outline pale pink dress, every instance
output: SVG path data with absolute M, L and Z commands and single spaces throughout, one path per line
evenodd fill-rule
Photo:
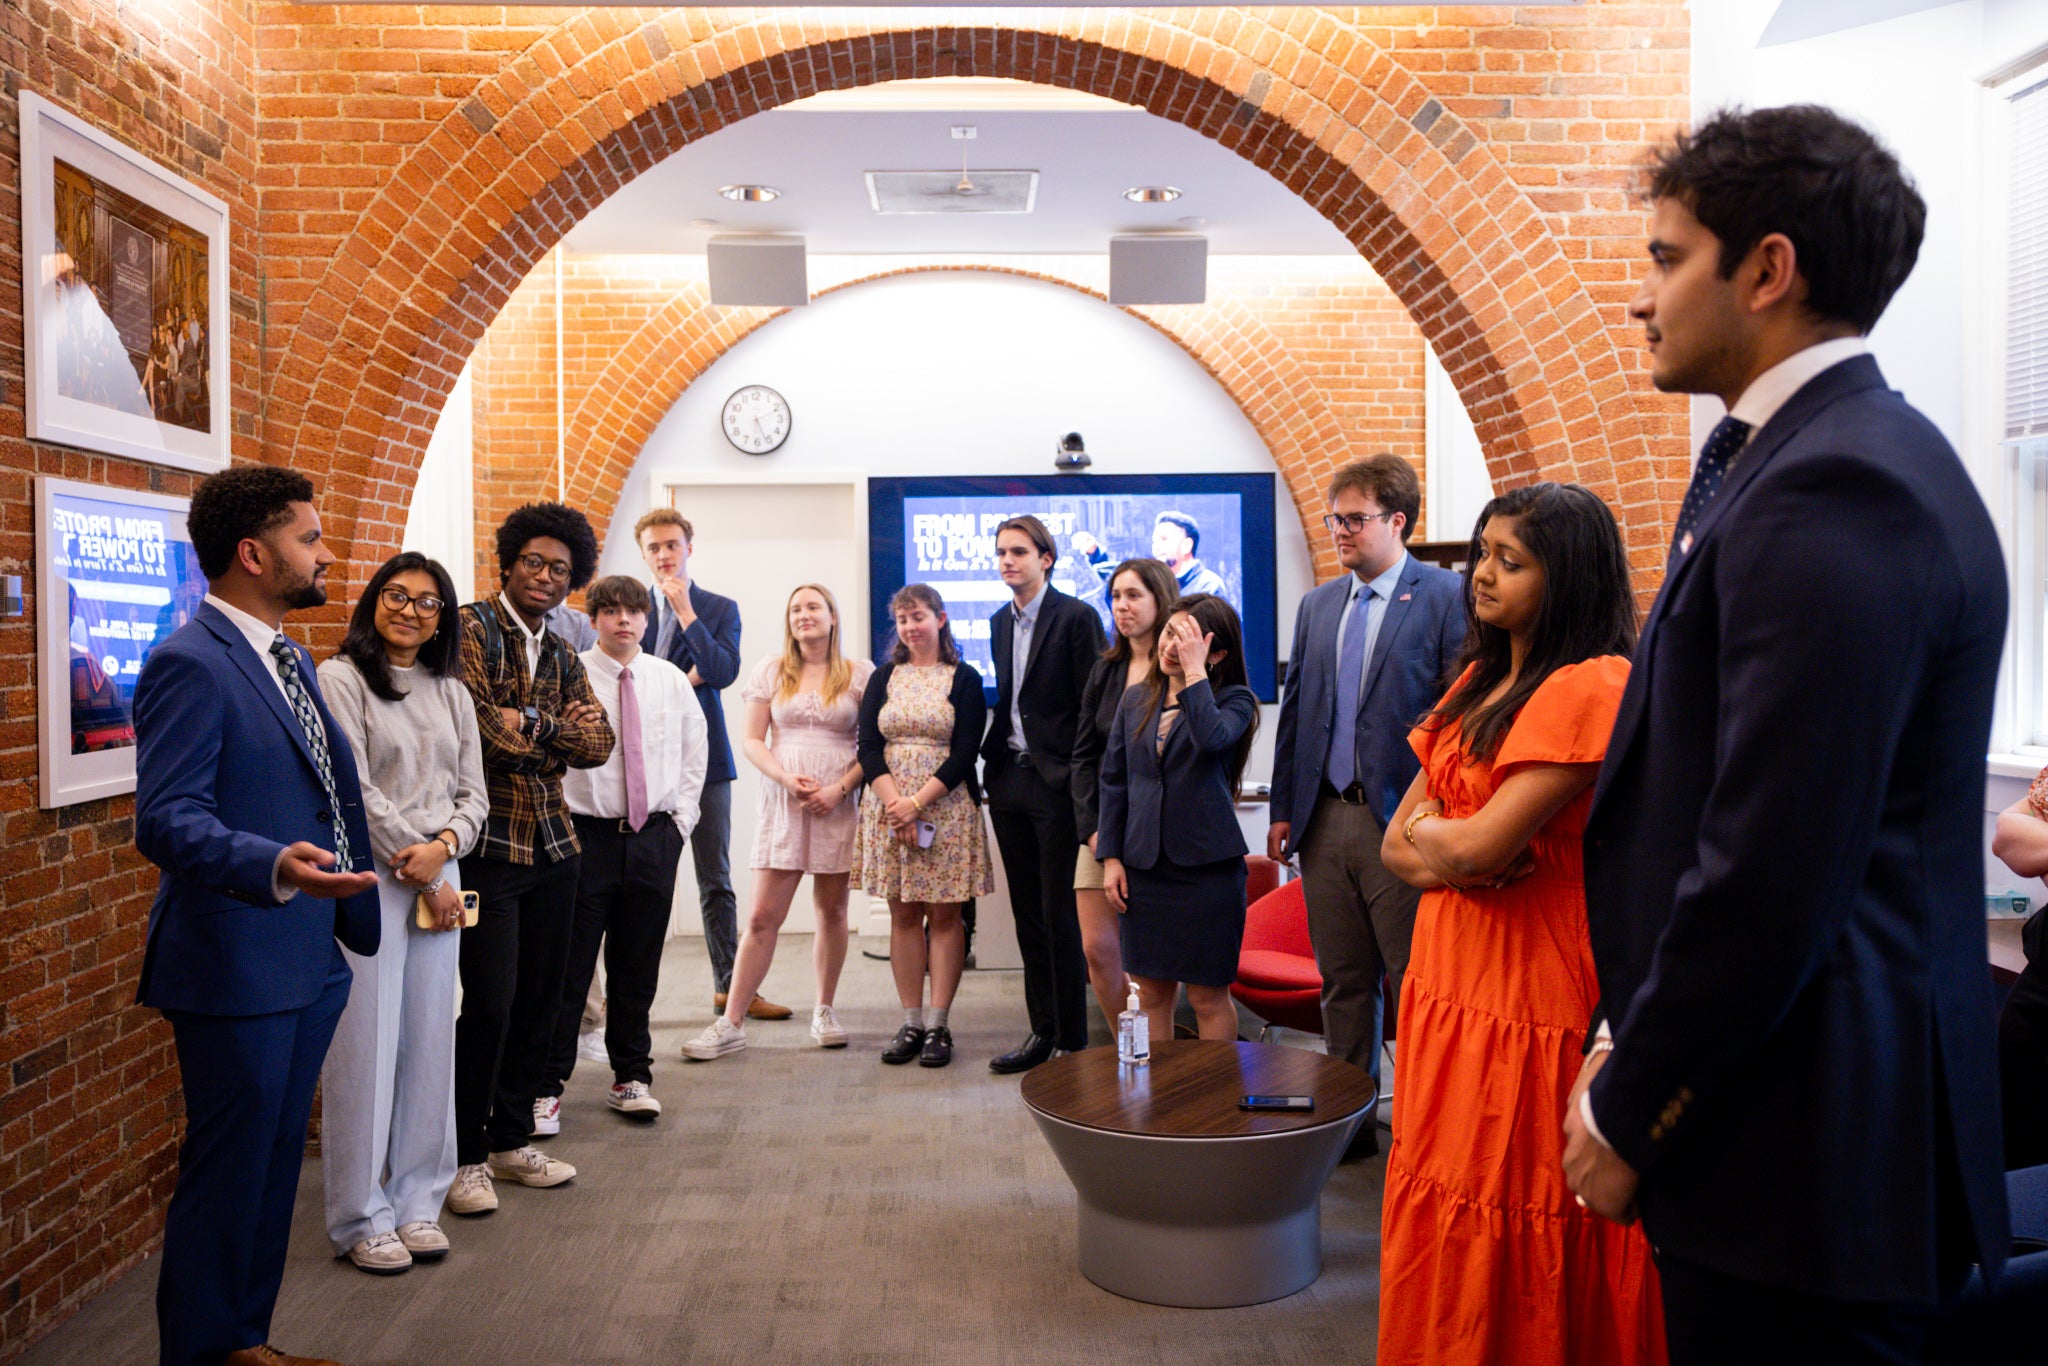
M 766 743 L 779 764 L 793 776 L 807 776 L 826 786 L 841 778 L 856 761 L 859 706 L 874 666 L 866 660 L 853 660 L 850 688 L 826 708 L 815 690 L 777 700 L 780 656 L 760 660 L 742 691 L 744 701 L 770 703 L 771 723 Z M 848 873 L 852 867 L 858 806 L 858 788 L 825 817 L 813 815 L 784 787 L 763 777 L 757 808 L 756 834 L 750 867 L 825 874 Z

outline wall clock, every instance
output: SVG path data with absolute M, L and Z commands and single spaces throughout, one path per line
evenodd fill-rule
M 774 389 L 761 385 L 748 385 L 734 392 L 725 403 L 722 413 L 722 428 L 729 441 L 737 448 L 750 454 L 761 455 L 774 451 L 788 438 L 791 425 L 791 411 L 787 400 Z

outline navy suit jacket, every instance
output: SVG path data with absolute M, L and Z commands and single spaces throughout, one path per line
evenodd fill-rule
M 1466 635 L 1465 584 L 1461 576 L 1410 557 L 1385 611 L 1360 699 L 1358 738 L 1363 763 L 1358 778 L 1381 825 L 1389 822 L 1421 764 L 1407 741 L 1414 723 L 1441 699 Z M 1276 733 L 1269 819 L 1292 824 L 1289 851 L 1302 847 L 1321 788 L 1335 715 L 1337 636 L 1350 591 L 1348 574 L 1317 587 L 1301 600 L 1285 678 Z
M 706 591 L 693 582 L 688 592 L 697 620 L 688 628 L 675 634 L 664 657 L 686 673 L 694 666 L 701 681 L 693 688 L 707 723 L 709 753 L 705 782 L 733 781 L 737 773 L 722 707 L 721 690 L 736 681 L 740 670 L 741 617 L 734 600 Z M 643 640 L 644 648 L 655 654 L 664 615 L 672 612 L 659 588 L 652 589 L 654 607 Z
M 1640 1175 L 1645 1230 L 1662 1253 L 1732 1276 L 1805 1294 L 1860 1300 L 1933 1301 L 1939 1272 L 1976 1257 L 1995 1276 L 2008 1247 L 1992 996 L 1982 906 L 1984 759 L 2006 619 L 2005 569 L 1993 523 L 1953 449 L 1861 356 L 1823 371 L 1791 397 L 1738 458 L 1668 577 L 1646 624 L 1610 742 L 1584 839 L 1589 926 L 1603 1000 L 1618 1045 L 1591 1090 L 1600 1131 Z
M 1124 692 L 1101 764 L 1098 791 L 1097 857 L 1118 858 L 1131 867 L 1151 870 L 1163 861 L 1186 868 L 1242 856 L 1248 852 L 1236 815 L 1231 773 L 1237 745 L 1256 721 L 1259 703 L 1249 688 L 1233 684 L 1218 691 L 1206 679 L 1182 690 L 1180 719 L 1171 727 L 1162 753 L 1157 745 L 1156 716 L 1150 706 L 1150 688 L 1136 686 Z
M 335 939 L 361 955 L 374 954 L 380 939 L 379 895 L 375 888 L 338 901 L 297 894 L 281 906 L 272 897 L 272 872 L 282 848 L 301 839 L 329 849 L 335 842 L 328 800 L 303 730 L 282 695 L 269 665 L 218 607 L 203 602 L 194 618 L 152 649 L 137 680 L 134 713 L 138 749 L 135 828 L 138 850 L 161 869 L 159 889 L 150 913 L 137 1001 L 160 1009 L 219 1016 L 266 1014 L 301 1008 L 317 1000 L 339 960 Z M 320 713 L 356 871 L 374 867 L 357 768 L 346 735 L 323 703 L 309 652 L 294 642 L 303 679 Z

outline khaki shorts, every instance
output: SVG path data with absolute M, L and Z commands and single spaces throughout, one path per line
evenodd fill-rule
M 1104 866 L 1094 855 L 1085 843 L 1079 847 L 1075 874 L 1074 891 L 1101 890 L 1104 886 Z

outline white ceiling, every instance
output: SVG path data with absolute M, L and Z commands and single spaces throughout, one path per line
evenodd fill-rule
M 802 235 L 812 254 L 1102 254 L 1112 233 L 1155 231 L 1197 232 L 1209 238 L 1212 255 L 1351 255 L 1355 249 L 1322 217 L 1270 176 L 1196 132 L 1133 107 L 1041 86 L 992 79 L 900 82 L 819 96 L 745 120 L 681 150 L 621 190 L 567 234 L 566 250 L 589 254 L 700 254 L 712 234 L 769 232 Z M 870 206 L 864 172 L 878 170 L 961 171 L 963 151 L 970 169 L 1038 171 L 1034 211 L 1021 215 L 879 216 Z M 782 191 L 782 198 L 763 205 L 728 202 L 716 190 L 731 183 L 764 183 Z M 1178 186 L 1185 196 L 1170 204 L 1135 205 L 1121 196 L 1132 185 Z M 971 142 L 952 138 L 956 124 L 976 127 Z

